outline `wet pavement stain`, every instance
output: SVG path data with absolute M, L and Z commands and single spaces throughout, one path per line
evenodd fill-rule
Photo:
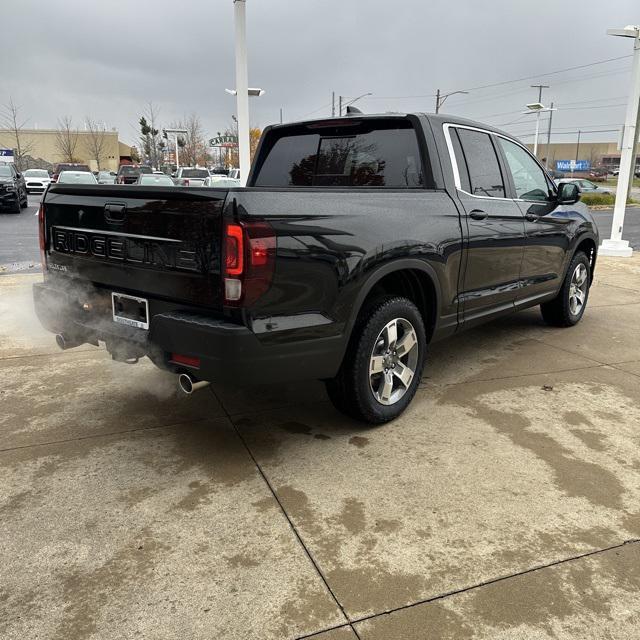
M 68 640 L 72 638 L 84 638 L 96 633 L 103 606 L 118 592 L 123 592 L 132 585 L 144 585 L 146 580 L 151 579 L 154 569 L 161 560 L 162 554 L 170 550 L 169 546 L 155 539 L 150 530 L 146 529 L 140 532 L 137 540 L 131 540 L 130 544 L 117 550 L 109 559 L 100 566 L 92 570 L 80 571 L 60 576 L 65 604 L 62 619 L 54 633 L 53 640 Z
M 368 438 L 361 436 L 354 436 L 349 439 L 349 444 L 353 445 L 359 448 L 363 448 L 369 444 L 370 442 L 369 438 Z
M 308 425 L 299 422 L 293 421 L 285 422 L 279 425 L 281 429 L 291 434 L 301 434 L 310 435 L 313 429 Z
M 596 431 L 575 428 L 570 430 L 572 434 L 581 440 L 586 446 L 595 451 L 602 452 L 606 450 L 605 441 L 607 440 L 605 435 Z

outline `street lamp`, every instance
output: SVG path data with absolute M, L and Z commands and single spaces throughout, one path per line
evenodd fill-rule
M 610 239 L 603 240 L 600 250 L 600 255 L 630 257 L 633 251 L 628 241 L 622 239 L 622 235 L 628 191 L 633 178 L 638 122 L 640 115 L 640 26 L 629 25 L 622 29 L 610 29 L 606 31 L 608 35 L 630 38 L 634 38 L 634 52 L 631 75 L 631 83 L 621 144 L 621 158 Z
M 439 113 L 440 108 L 444 103 L 448 97 L 458 94 L 468 94 L 468 91 L 455 91 L 445 94 L 441 94 L 440 89 L 438 89 L 436 94 L 436 98 L 435 113 Z
M 521 113 L 526 114 L 536 113 L 536 126 L 534 142 L 534 147 L 533 154 L 537 157 L 538 142 L 539 134 L 540 113 L 547 112 L 551 112 L 555 110 L 553 107 L 549 108 L 545 107 L 542 103 L 538 102 L 534 103 L 530 103 L 526 105 L 528 110 Z
M 341 117 L 343 108 L 345 108 L 353 104 L 358 100 L 359 100 L 364 97 L 368 96 L 373 95 L 370 91 L 359 96 L 344 104 L 343 105 L 343 100 L 344 96 L 339 96 L 339 117 L 340 115 Z
M 265 94 L 265 90 L 258 88 L 248 88 L 247 90 L 249 97 L 259 97 Z M 224 89 L 229 94 L 235 96 L 237 95 L 237 91 L 234 89 Z

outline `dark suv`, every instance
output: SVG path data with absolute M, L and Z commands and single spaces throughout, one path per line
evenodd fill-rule
M 14 213 L 20 213 L 22 208 L 28 207 L 28 198 L 25 180 L 21 173 L 18 172 L 12 164 L 0 164 L 0 208 L 8 208 Z
M 136 183 L 141 173 L 142 174 L 151 174 L 152 170 L 151 167 L 142 165 L 130 164 L 121 164 L 118 170 L 115 182 L 118 184 L 132 184 Z

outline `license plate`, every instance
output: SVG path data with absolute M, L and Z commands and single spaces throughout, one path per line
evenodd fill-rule
M 112 298 L 113 320 L 118 323 L 142 329 L 148 330 L 149 326 L 148 302 L 147 299 L 137 297 L 119 293 L 112 292 Z

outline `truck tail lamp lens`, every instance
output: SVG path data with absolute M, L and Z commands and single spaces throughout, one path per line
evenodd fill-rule
M 199 368 L 201 362 L 199 357 L 189 356 L 181 354 L 175 353 L 171 353 L 171 362 L 195 368 Z
M 270 288 L 273 274 L 276 245 L 276 237 L 273 229 L 268 223 L 260 221 L 244 221 L 239 224 L 227 224 L 224 241 L 225 293 L 225 300 L 230 304 L 248 306 L 252 304 Z

